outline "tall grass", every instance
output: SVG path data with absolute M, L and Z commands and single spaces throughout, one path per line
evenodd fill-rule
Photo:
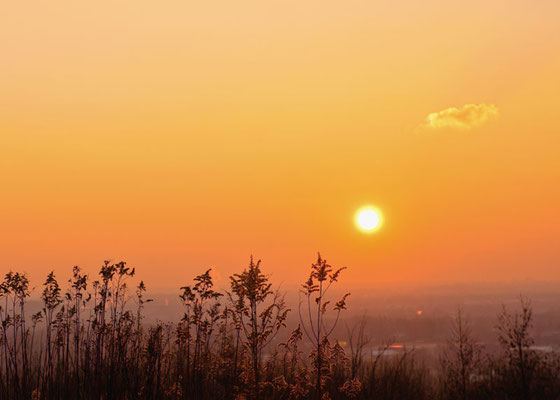
M 332 333 L 346 307 L 347 295 L 329 300 L 329 288 L 339 280 L 343 269 L 332 268 L 320 255 L 311 267 L 309 279 L 303 283 L 298 313 L 300 321 L 281 344 L 274 340 L 285 327 L 288 315 L 283 293 L 274 289 L 260 262 L 251 259 L 247 268 L 231 276 L 229 290 L 222 292 L 216 290 L 210 269 L 195 277 L 191 283 L 181 287 L 178 295 L 184 309 L 182 318 L 176 322 L 143 323 L 143 310 L 152 300 L 146 297 L 146 286 L 142 281 L 133 289 L 128 286 L 136 270 L 123 263 L 104 262 L 96 278 L 91 278 L 75 266 L 68 284 L 60 285 L 53 271 L 47 275 L 41 290 L 41 311 L 29 316 L 26 309 L 30 295 L 30 284 L 25 274 L 9 271 L 0 284 L 0 400 L 50 399 L 381 399 L 560 399 L 560 362 L 557 354 L 540 354 L 532 348 L 532 310 L 529 302 L 523 298 L 518 312 L 503 310 L 497 317 L 499 353 L 487 354 L 472 335 L 468 319 L 461 311 L 457 315 L 438 369 L 424 365 L 413 349 L 404 349 L 396 355 L 388 355 L 389 344 L 381 345 L 375 356 L 366 354 L 365 348 L 372 340 L 367 334 L 367 320 L 363 317 L 355 326 L 347 326 L 347 338 L 335 338 Z M 349 344 L 347 352 L 338 339 L 345 339 Z

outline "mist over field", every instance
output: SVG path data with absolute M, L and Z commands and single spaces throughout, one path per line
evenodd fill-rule
M 461 309 L 471 321 L 474 335 L 480 343 L 491 349 L 495 349 L 497 334 L 497 316 L 504 306 L 512 311 L 518 308 L 521 296 L 530 299 L 533 309 L 535 345 L 547 350 L 560 350 L 560 284 L 556 282 L 527 282 L 443 285 L 414 287 L 358 289 L 351 291 L 351 295 L 348 299 L 349 308 L 340 319 L 341 323 L 334 334 L 337 339 L 347 341 L 347 326 L 353 327 L 365 316 L 367 320 L 367 332 L 376 346 L 391 341 L 410 347 L 428 348 L 427 353 L 436 357 L 448 339 L 457 310 Z M 146 296 L 154 301 L 144 308 L 144 323 L 169 322 L 177 321 L 183 316 L 184 310 L 179 297 L 180 292 L 179 288 L 175 291 L 160 292 L 148 289 Z M 282 285 L 281 289 L 285 295 L 287 307 L 293 311 L 287 318 L 288 328 L 294 328 L 299 322 L 297 314 L 298 305 L 301 300 L 301 287 L 294 285 Z M 39 311 L 41 306 L 39 301 L 33 299 L 29 304 L 31 312 Z M 332 292 L 340 295 L 344 289 L 339 289 Z M 290 333 L 288 329 L 278 340 Z M 134 299 L 130 298 L 129 303 L 134 304 Z

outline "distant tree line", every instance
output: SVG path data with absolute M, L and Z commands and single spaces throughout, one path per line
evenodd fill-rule
M 126 284 L 136 271 L 124 263 L 104 262 L 95 281 L 75 266 L 66 288 L 61 287 L 53 272 L 49 273 L 42 287 L 42 310 L 33 315 L 25 314 L 30 293 L 29 281 L 25 274 L 9 271 L 0 284 L 0 400 L 123 399 L 317 399 L 462 399 L 560 399 L 560 359 L 557 353 L 535 351 L 532 334 L 532 310 L 529 300 L 522 298 L 518 312 L 501 311 L 496 321 L 501 352 L 486 354 L 472 334 L 470 323 L 460 309 L 457 313 L 438 369 L 427 368 L 412 349 L 389 355 L 389 342 L 368 353 L 372 345 L 365 318 L 347 328 L 346 347 L 332 336 L 349 294 L 332 300 L 329 292 L 344 270 L 332 268 L 320 255 L 311 266 L 309 277 L 302 285 L 299 308 L 293 311 L 287 308 L 283 293 L 273 288 L 269 278 L 261 269 L 261 262 L 252 259 L 243 271 L 230 277 L 229 290 L 222 292 L 215 289 L 210 269 L 195 277 L 191 284 L 180 288 L 179 298 L 184 308 L 183 317 L 176 323 L 160 322 L 153 324 L 143 323 L 143 309 L 151 300 L 146 298 L 146 287 L 141 281 L 133 291 Z M 279 345 L 276 334 L 285 329 L 288 312 L 298 312 L 299 323 Z

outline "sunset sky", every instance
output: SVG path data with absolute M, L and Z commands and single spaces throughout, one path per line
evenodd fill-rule
M 342 281 L 355 287 L 382 284 L 560 279 L 560 4 L 557 0 L 525 1 L 371 1 L 132 1 L 3 2 L 0 9 L 0 272 L 26 271 L 37 287 L 51 269 L 66 280 L 74 263 L 94 273 L 105 259 L 127 260 L 151 288 L 176 288 L 210 266 L 222 280 L 246 265 L 251 254 L 260 258 L 275 282 L 303 282 L 318 250 L 334 265 L 349 267 Z M 368 204 L 382 211 L 383 224 L 374 234 L 365 234 L 354 226 L 355 211 Z

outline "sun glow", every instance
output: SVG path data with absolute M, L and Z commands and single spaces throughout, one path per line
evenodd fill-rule
M 380 225 L 381 219 L 379 211 L 371 207 L 366 207 L 359 210 L 356 214 L 356 222 L 358 227 L 362 230 L 366 232 L 371 232 L 377 229 Z

